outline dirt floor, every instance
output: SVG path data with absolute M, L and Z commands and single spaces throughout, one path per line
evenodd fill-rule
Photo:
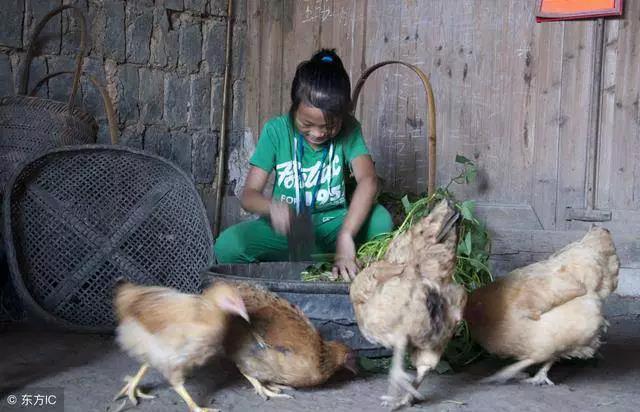
M 517 383 L 500 386 L 480 384 L 477 380 L 495 370 L 503 363 L 489 359 L 474 364 L 463 371 L 453 374 L 431 375 L 420 388 L 427 400 L 410 410 L 456 411 L 639 411 L 640 404 L 640 317 L 613 319 L 599 360 L 587 362 L 566 362 L 553 367 L 549 376 L 557 384 L 552 387 L 536 387 Z M 120 404 L 111 402 L 113 395 L 120 389 L 123 376 L 134 373 L 138 365 L 117 349 L 111 336 L 89 336 L 43 332 L 12 324 L 0 331 L 0 411 L 28 410 L 91 411 L 114 411 Z M 379 396 L 386 391 L 386 376 L 382 374 L 353 378 L 339 377 L 321 388 L 294 391 L 295 399 L 264 401 L 252 392 L 248 383 L 229 365 L 217 361 L 199 370 L 188 380 L 187 388 L 201 405 L 219 408 L 223 411 L 367 411 L 386 410 L 380 406 Z M 143 379 L 143 388 L 157 397 L 152 400 L 144 400 L 136 407 L 129 405 L 125 411 L 187 411 L 185 405 L 155 370 Z M 38 406 L 9 409 L 5 400 L 12 394 L 64 390 L 64 408 L 48 409 Z

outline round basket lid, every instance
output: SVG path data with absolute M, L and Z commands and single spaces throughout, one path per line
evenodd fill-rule
M 85 145 L 51 150 L 32 159 L 14 174 L 7 188 L 3 205 L 3 219 L 6 250 L 13 282 L 27 309 L 39 318 L 54 324 L 75 330 L 100 332 L 112 330 L 115 324 L 112 302 L 112 288 L 117 278 L 123 277 L 137 283 L 168 286 L 191 293 L 200 291 L 199 271 L 211 264 L 213 239 L 203 204 L 191 179 L 170 161 L 145 152 L 123 147 L 100 145 Z

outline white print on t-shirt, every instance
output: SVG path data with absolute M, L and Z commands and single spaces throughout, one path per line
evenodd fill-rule
M 277 181 L 277 185 L 289 189 L 294 188 L 295 182 L 295 177 L 294 173 L 298 173 L 294 168 L 294 161 L 288 161 L 276 165 Z M 317 161 L 312 167 L 302 168 L 302 177 L 305 189 L 312 189 L 316 183 L 318 174 L 321 167 L 320 161 Z M 321 184 L 326 184 L 329 179 L 339 175 L 342 172 L 341 167 L 341 160 L 339 156 L 334 157 L 332 167 L 325 166 L 322 171 Z M 331 171 L 333 171 L 332 176 L 328 176 Z M 318 194 L 318 203 L 320 199 L 320 194 Z M 331 188 L 332 193 L 335 188 Z
M 340 185 L 329 188 L 330 191 L 325 188 L 318 190 L 316 202 L 317 205 L 322 205 L 329 202 L 333 202 L 339 200 L 342 196 L 342 189 Z M 280 201 L 285 202 L 288 204 L 295 205 L 296 201 L 295 197 L 281 194 Z M 309 189 L 309 191 L 305 191 L 305 198 L 306 204 L 308 207 L 311 203 L 312 193 Z

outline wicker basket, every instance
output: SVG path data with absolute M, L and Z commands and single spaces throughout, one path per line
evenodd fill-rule
M 52 148 L 66 145 L 92 143 L 96 141 L 98 127 L 96 121 L 91 115 L 80 110 L 73 105 L 77 92 L 81 74 L 82 60 L 85 51 L 86 27 L 84 16 L 77 8 L 68 5 L 57 8 L 46 15 L 37 25 L 32 35 L 24 63 L 19 95 L 0 98 L 0 196 L 12 173 L 20 163 L 33 154 Z M 68 103 L 37 97 L 26 97 L 29 72 L 38 36 L 49 20 L 66 9 L 71 9 L 76 15 L 80 24 L 81 33 L 79 50 L 76 60 L 76 68 Z
M 3 229 L 12 282 L 29 314 L 54 325 L 77 331 L 107 332 L 112 330 L 115 324 L 112 308 L 112 288 L 116 278 L 121 276 L 139 283 L 171 286 L 186 292 L 198 292 L 200 288 L 199 272 L 212 263 L 212 235 L 202 201 L 190 177 L 170 161 L 146 152 L 117 146 L 85 145 L 73 147 L 58 148 L 37 156 L 18 170 L 9 182 L 3 204 Z
M 415 72 L 420 79 L 425 90 L 427 105 L 427 116 L 429 127 L 427 138 L 428 146 L 427 192 L 431 194 L 435 192 L 436 174 L 436 112 L 434 94 L 428 77 L 418 66 L 408 63 L 394 60 L 390 60 L 375 64 L 366 69 L 360 77 L 354 88 L 352 99 L 354 111 L 357 106 L 357 100 L 366 80 L 373 72 L 382 67 L 392 64 L 398 64 L 408 68 Z
M 64 6 L 53 10 L 40 21 L 32 34 L 24 63 L 18 95 L 0 98 L 0 205 L 6 184 L 19 165 L 33 155 L 48 149 L 67 145 L 91 143 L 96 141 L 98 125 L 92 116 L 73 106 L 81 75 L 82 59 L 85 51 L 86 27 L 84 16 L 78 9 L 72 6 Z M 30 66 L 35 50 L 36 41 L 41 31 L 50 19 L 66 9 L 70 9 L 76 14 L 80 27 L 80 40 L 79 51 L 76 57 L 76 65 L 73 78 L 69 100 L 67 103 L 37 97 L 26 97 Z M 7 315 L 11 310 L 20 308 L 7 308 L 6 302 L 15 302 L 12 291 L 4 286 L 4 253 L 2 238 L 0 233 L 0 319 L 16 317 Z M 105 112 L 107 116 L 112 144 L 116 143 L 118 134 L 114 111 L 110 100 L 104 88 L 92 76 L 86 76 L 100 92 L 103 99 Z M 33 96 L 38 87 L 51 78 L 62 73 L 54 73 L 42 79 L 31 92 Z

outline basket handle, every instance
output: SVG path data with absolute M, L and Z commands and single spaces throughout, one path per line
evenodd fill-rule
M 419 68 L 412 64 L 400 61 L 391 60 L 381 62 L 374 65 L 365 70 L 356 84 L 353 92 L 352 103 L 353 111 L 355 109 L 360 92 L 367 78 L 378 68 L 391 64 L 399 64 L 409 68 L 415 72 L 420 78 L 425 89 L 427 98 L 429 130 L 428 133 L 428 153 L 427 188 L 429 196 L 435 192 L 436 172 L 436 118 L 435 101 L 432 88 L 428 76 Z
M 86 23 L 84 15 L 77 7 L 69 5 L 64 5 L 49 12 L 37 25 L 33 31 L 27 51 L 24 64 L 21 82 L 19 90 L 19 94 L 26 95 L 29 79 L 31 62 L 34 56 L 34 49 L 37 38 L 42 30 L 51 18 L 56 15 L 67 9 L 72 9 L 78 19 L 80 26 L 80 41 L 79 50 L 76 59 L 76 66 L 73 79 L 72 90 L 68 105 L 70 110 L 73 106 L 79 85 L 81 73 L 83 57 L 86 50 Z
M 105 110 L 108 122 L 110 135 L 112 144 L 115 145 L 118 143 L 118 127 L 112 102 L 105 88 L 92 76 L 86 73 L 81 73 L 81 75 L 87 77 L 92 82 L 94 86 L 100 93 L 102 97 Z M 50 74 L 41 79 L 33 88 L 29 94 L 29 96 L 34 96 L 38 89 L 47 81 L 54 77 L 65 74 L 74 74 L 74 72 L 68 71 L 62 71 Z

